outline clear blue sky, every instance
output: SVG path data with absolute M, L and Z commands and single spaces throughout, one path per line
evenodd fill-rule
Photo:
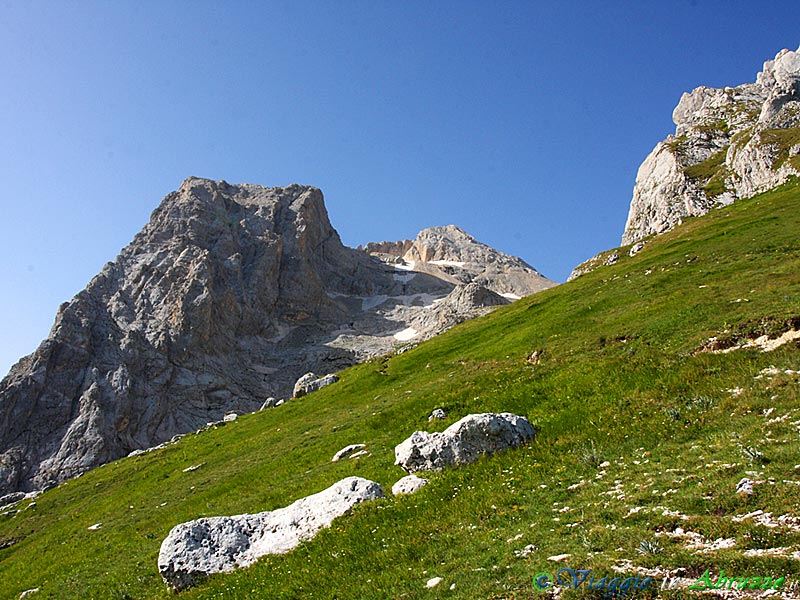
M 141 229 L 160 200 L 190 175 L 273 186 L 297 182 L 322 188 L 332 221 L 346 244 L 413 237 L 420 228 L 454 222 L 488 244 L 523 258 L 551 278 L 562 281 L 577 262 L 619 243 L 638 166 L 657 142 L 674 130 L 670 115 L 681 94 L 699 85 L 724 86 L 753 81 L 764 60 L 800 43 L 800 7 L 797 3 L 682 0 L 611 2 L 468 1 L 183 2 L 171 1 L 0 1 L 0 207 L 0 365 L 1 377 L 16 359 L 34 350 L 49 330 L 58 305 L 78 292 Z

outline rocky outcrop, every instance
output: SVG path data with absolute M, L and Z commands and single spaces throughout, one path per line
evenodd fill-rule
M 395 448 L 396 464 L 409 472 L 428 470 L 440 470 L 454 466 L 468 464 L 475 461 L 482 455 L 520 446 L 532 440 L 536 431 L 526 418 L 509 413 L 484 413 L 468 415 L 441 432 L 432 433 L 417 431 Z
M 162 543 L 158 558 L 158 567 L 165 583 L 175 590 L 186 589 L 212 574 L 229 572 L 252 564 L 262 556 L 288 552 L 304 541 L 311 539 L 323 528 L 329 527 L 334 519 L 344 515 L 358 503 L 385 497 L 380 484 L 358 477 L 349 477 L 320 492 L 303 498 L 284 508 L 266 512 L 223 517 L 203 518 L 177 525 Z
M 766 62 L 755 83 L 720 89 L 701 87 L 683 95 L 673 114 L 677 132 L 657 145 L 639 169 L 622 243 L 626 245 L 669 230 L 686 217 L 702 215 L 714 208 L 767 190 L 800 173 L 800 52 L 782 50 L 774 59 Z
M 450 280 L 457 284 L 475 283 L 507 298 L 514 300 L 556 285 L 554 281 L 547 279 L 532 267 L 520 259 L 500 252 L 476 240 L 470 235 L 454 225 L 448 225 L 423 229 L 415 239 L 390 242 L 367 243 L 364 251 L 394 262 L 399 258 L 407 268 L 430 273 Z
M 425 334 L 417 335 L 415 339 L 426 339 L 467 320 L 488 313 L 495 307 L 508 304 L 512 301 L 476 283 L 474 282 L 464 285 L 458 285 L 449 295 L 435 303 L 429 310 L 419 314 L 410 321 L 412 328 Z
M 376 355 L 389 352 L 409 341 L 421 340 L 466 317 L 460 302 L 457 318 L 424 318 L 461 283 L 442 270 L 414 270 L 406 264 L 388 264 L 366 253 L 345 247 L 330 223 L 320 189 L 299 185 L 271 188 L 248 184 L 236 185 L 192 177 L 164 199 L 142 231 L 74 298 L 60 307 L 50 334 L 33 354 L 20 360 L 0 384 L 0 492 L 41 489 L 138 450 L 158 447 L 179 434 L 193 431 L 232 412 L 241 414 L 279 404 L 269 398 L 289 398 L 298 377 L 311 370 L 329 374 Z

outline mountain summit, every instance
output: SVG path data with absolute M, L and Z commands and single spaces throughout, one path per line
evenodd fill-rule
M 772 60 L 765 62 L 754 83 L 719 89 L 702 86 L 683 96 L 672 114 L 677 132 L 658 144 L 639 168 L 622 243 L 627 245 L 670 229 L 684 217 L 704 214 L 713 208 L 768 190 L 800 173 L 800 53 L 784 49 Z
M 471 235 L 454 225 L 427 228 L 421 231 L 414 240 L 404 240 L 393 242 L 368 243 L 364 249 L 371 254 L 391 260 L 399 261 L 442 277 L 450 277 L 456 282 L 464 283 L 475 282 L 506 298 L 517 299 L 553 286 L 555 282 L 544 277 L 535 269 L 519 258 L 506 254 L 478 241 Z
M 20 360 L 0 384 L 0 492 L 40 489 L 141 449 L 152 447 L 230 413 L 257 411 L 269 397 L 288 397 L 296 380 L 307 371 L 330 373 L 410 341 L 422 340 L 506 300 L 485 289 L 487 285 L 521 297 L 541 288 L 522 284 L 531 268 L 516 265 L 457 229 L 471 255 L 447 254 L 469 262 L 469 270 L 450 275 L 443 264 L 417 269 L 407 264 L 388 264 L 362 251 L 345 247 L 330 223 L 320 189 L 299 185 L 271 188 L 191 177 L 162 201 L 143 230 L 77 296 L 60 307 L 51 332 L 34 353 Z M 509 283 L 492 281 L 492 273 L 505 277 Z

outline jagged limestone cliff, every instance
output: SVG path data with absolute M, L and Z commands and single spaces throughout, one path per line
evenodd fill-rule
M 781 50 L 774 59 L 766 62 L 754 83 L 720 89 L 701 87 L 683 95 L 673 114 L 677 132 L 657 145 L 639 169 L 622 243 L 627 245 L 670 229 L 684 217 L 704 214 L 716 206 L 729 204 L 739 198 L 746 198 L 769 189 L 800 173 L 800 51 Z

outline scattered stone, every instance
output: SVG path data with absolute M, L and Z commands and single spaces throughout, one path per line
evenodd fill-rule
M 264 402 L 259 410 L 265 410 L 265 409 L 274 407 L 277 405 L 277 401 L 275 397 L 268 397 Z
M 37 588 L 33 588 L 22 592 L 19 597 L 20 600 L 34 594 L 39 592 L 40 590 L 38 587 Z
M 313 538 L 319 530 L 330 525 L 334 519 L 345 514 L 358 503 L 384 497 L 380 484 L 358 477 L 347 477 L 321 492 L 300 499 L 286 507 L 256 514 L 244 514 L 235 516 L 203 518 L 177 525 L 162 543 L 158 559 L 158 567 L 165 584 L 176 590 L 182 590 L 192 586 L 211 574 L 228 572 L 251 565 L 261 556 L 288 552 L 302 542 Z
M 101 528 L 103 524 L 101 523 L 97 523 L 88 527 L 87 529 L 91 531 L 97 530 Z
M 546 559 L 549 561 L 557 562 L 561 562 L 565 561 L 571 557 L 571 554 L 561 554 L 557 555 L 551 556 Z
M 194 471 L 198 469 L 206 464 L 205 462 L 190 466 L 182 470 L 182 472 L 187 473 L 185 472 L 190 472 Z
M 522 549 L 514 551 L 514 555 L 520 558 L 523 558 L 528 556 L 537 550 L 538 550 L 538 547 L 532 544 L 529 544 Z
M 754 491 L 753 487 L 754 485 L 754 480 L 747 478 L 743 478 L 736 484 L 736 494 L 748 496 L 753 495 Z
M 26 495 L 25 492 L 13 492 L 8 494 L 7 494 L 0 497 L 0 508 L 2 508 L 15 504 L 24 499 Z
M 428 480 L 412 474 L 404 477 L 397 481 L 392 487 L 392 491 L 393 495 L 412 494 L 416 492 L 427 484 Z
M 368 455 L 368 453 L 366 450 L 362 450 L 352 454 L 349 458 L 351 459 L 355 459 L 364 456 Z
M 526 418 L 509 413 L 484 413 L 468 415 L 450 426 L 442 432 L 432 433 L 417 431 L 395 448 L 396 459 L 395 464 L 410 472 L 425 470 L 439 470 L 458 465 L 468 464 L 478 459 L 480 455 L 493 453 L 522 445 L 532 440 L 535 435 L 535 430 Z
M 441 584 L 442 578 L 440 577 L 436 577 L 429 579 L 426 584 L 426 588 L 431 588 L 436 587 L 440 582 Z
M 333 374 L 326 375 L 322 377 L 319 377 L 312 372 L 307 373 L 297 380 L 293 390 L 293 397 L 299 398 L 328 385 L 332 384 L 339 381 L 339 377 Z
M 539 364 L 541 360 L 541 351 L 539 350 L 535 350 L 526 358 L 527 362 L 531 364 Z
M 367 446 L 364 444 L 353 444 L 345 447 L 340 450 L 335 454 L 331 460 L 332 462 L 336 462 L 351 455 L 357 451 L 362 449 Z
M 224 416 L 223 421 L 226 423 L 232 422 L 236 420 L 238 418 L 238 414 L 234 413 L 229 413 Z
M 428 418 L 428 422 L 439 419 L 446 419 L 447 414 L 444 410 L 440 408 L 435 408 L 432 412 Z
M 640 241 L 632 245 L 629 252 L 629 256 L 633 257 L 634 256 L 641 251 L 644 247 L 645 243 Z
M 275 404 L 275 407 L 277 407 L 282 405 L 286 402 L 284 401 L 286 400 L 282 399 Z

